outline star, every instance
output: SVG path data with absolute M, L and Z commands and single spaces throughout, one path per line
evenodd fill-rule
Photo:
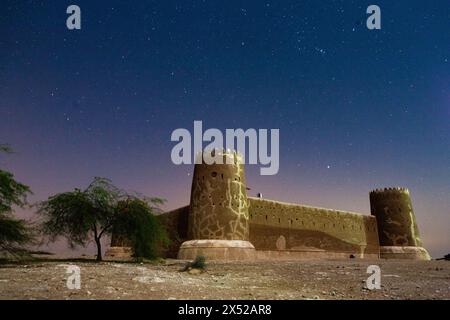
M 323 55 L 326 54 L 326 50 L 325 50 L 321 48 L 315 47 L 314 49 L 318 52 Z

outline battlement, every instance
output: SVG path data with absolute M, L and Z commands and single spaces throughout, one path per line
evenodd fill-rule
M 212 149 L 206 150 L 196 153 L 195 163 L 200 164 L 217 164 L 240 165 L 244 165 L 244 159 L 242 154 L 234 150 L 228 149 Z M 214 163 L 214 160 L 219 161 L 219 162 Z M 222 158 L 221 164 L 219 158 Z
M 316 213 L 320 213 L 327 212 L 339 214 L 344 214 L 367 217 L 368 215 L 361 213 L 343 210 L 334 209 L 326 208 L 315 206 L 308 205 L 297 203 L 292 203 L 269 199 L 265 199 L 254 197 L 248 197 L 249 200 L 251 200 L 253 208 L 258 208 L 263 203 L 269 203 L 273 205 L 272 209 L 277 205 L 282 206 L 287 208 L 292 207 L 300 207 L 309 210 Z
M 388 188 L 381 188 L 372 190 L 370 193 L 371 197 L 373 195 L 377 195 L 396 194 L 404 194 L 409 195 L 409 191 L 408 188 L 400 187 L 390 187 Z

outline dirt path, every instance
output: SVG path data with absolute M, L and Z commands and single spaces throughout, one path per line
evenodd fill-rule
M 89 262 L 43 262 L 24 265 L 0 265 L 0 299 L 450 299 L 450 262 L 440 261 L 423 262 L 419 261 L 364 261 L 360 260 L 334 261 L 269 262 L 247 263 L 240 262 L 230 263 L 210 263 L 206 273 L 195 275 L 179 271 L 183 264 L 174 260 L 159 265 L 105 262 L 100 264 Z M 367 290 L 365 282 L 368 276 L 367 265 L 375 264 L 381 267 L 381 290 Z M 71 263 L 79 266 L 81 271 L 81 290 L 71 290 L 67 289 L 67 267 Z

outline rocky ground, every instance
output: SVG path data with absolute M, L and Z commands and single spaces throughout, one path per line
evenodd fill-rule
M 172 259 L 158 264 L 109 262 L 98 263 L 87 261 L 43 261 L 24 264 L 0 264 L 0 299 L 450 299 L 450 262 L 442 261 L 374 261 L 358 260 L 336 261 L 302 261 L 288 262 L 284 261 L 258 262 L 208 263 L 206 272 L 200 273 L 179 272 L 184 263 Z M 377 290 L 366 289 L 367 266 L 375 264 L 381 267 L 381 289 Z M 81 288 L 72 290 L 67 288 L 67 265 L 79 265 L 81 272 Z

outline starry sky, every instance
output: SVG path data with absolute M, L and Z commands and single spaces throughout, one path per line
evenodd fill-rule
M 246 166 L 250 195 L 260 192 L 267 198 L 370 214 L 368 191 L 378 187 L 400 186 L 409 187 L 425 246 L 435 258 L 450 252 L 450 6 L 449 0 L 367 1 L 362 0 L 204 1 L 94 1 L 76 0 L 40 1 L 2 0 L 0 18 L 0 142 L 11 144 L 17 153 L 0 157 L 0 166 L 14 172 L 19 180 L 31 186 L 34 193 L 30 201 L 44 200 L 51 194 L 86 186 L 94 176 L 109 177 L 118 187 L 167 199 L 166 210 L 188 204 L 193 167 L 189 165 L 175 166 L 170 160 L 172 130 L 179 128 L 193 129 L 193 120 L 202 120 L 204 128 L 280 128 L 280 172 L 274 176 L 259 176 L 259 166 Z M 73 3 L 81 7 L 82 30 L 69 31 L 66 27 L 66 8 Z M 381 7 L 382 29 L 371 31 L 366 28 L 366 8 L 373 3 Z M 20 216 L 35 217 L 31 209 L 17 211 Z

